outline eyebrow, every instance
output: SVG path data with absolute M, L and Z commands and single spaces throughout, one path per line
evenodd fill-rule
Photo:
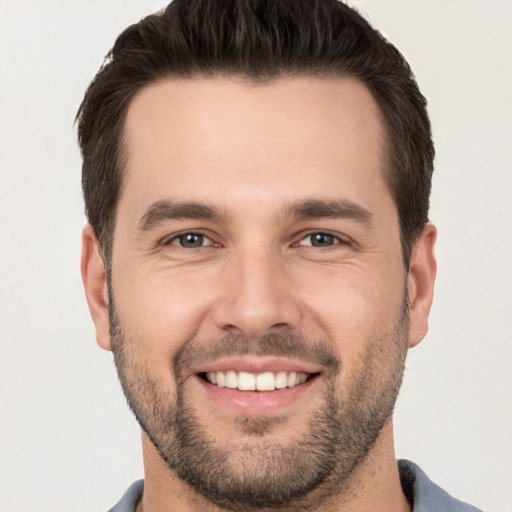
M 335 219 L 349 219 L 369 226 L 373 225 L 373 215 L 365 208 L 349 200 L 332 200 L 311 199 L 302 201 L 298 201 L 285 205 L 283 217 L 299 220 L 322 219 L 330 218 Z M 139 229 L 143 231 L 150 230 L 167 220 L 176 220 L 189 219 L 219 221 L 225 219 L 226 215 L 216 207 L 196 202 L 175 202 L 168 200 L 159 200 L 154 203 L 146 210 L 139 223 Z
M 284 210 L 284 214 L 285 218 L 293 218 L 299 220 L 322 219 L 332 218 L 333 219 L 348 219 L 371 227 L 374 222 L 374 216 L 369 210 L 349 200 L 331 200 L 311 199 L 292 203 L 286 206 Z
M 161 200 L 154 203 L 146 210 L 139 223 L 139 229 L 143 231 L 147 231 L 152 229 L 161 223 L 168 220 L 191 219 L 217 221 L 225 217 L 220 210 L 212 206 L 206 204 L 194 202 L 173 202 L 169 200 Z

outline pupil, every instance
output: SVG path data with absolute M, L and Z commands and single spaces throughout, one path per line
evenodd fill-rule
M 312 240 L 312 245 L 315 246 L 324 246 L 331 245 L 333 242 L 333 236 L 328 234 L 322 234 L 321 233 L 313 235 Z
M 180 237 L 180 242 L 183 247 L 191 248 L 195 247 L 199 247 L 201 246 L 203 241 L 203 237 L 202 235 L 194 234 L 187 234 Z

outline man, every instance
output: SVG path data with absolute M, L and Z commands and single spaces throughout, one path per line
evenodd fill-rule
M 352 9 L 334 0 L 193 0 L 175 0 L 164 12 L 146 18 L 119 35 L 107 61 L 86 92 L 78 117 L 83 163 L 83 187 L 89 224 L 83 232 L 82 276 L 99 346 L 113 351 L 121 385 L 143 431 L 145 481 L 135 483 L 112 511 L 320 510 L 466 511 L 477 510 L 450 497 L 410 461 L 396 462 L 393 445 L 392 413 L 402 378 L 407 350 L 425 337 L 436 270 L 434 251 L 436 228 L 427 220 L 434 152 L 425 102 L 402 55 Z

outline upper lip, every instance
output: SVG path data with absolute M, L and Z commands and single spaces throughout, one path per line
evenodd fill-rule
M 320 364 L 316 363 L 306 363 L 278 357 L 265 356 L 261 357 L 257 356 L 238 356 L 236 357 L 223 358 L 215 361 L 202 364 L 195 367 L 192 373 L 198 374 L 201 373 L 221 371 L 224 372 L 231 370 L 238 372 L 245 372 L 254 374 L 258 374 L 266 372 L 277 372 L 281 371 L 303 373 L 311 374 L 320 372 L 322 368 Z

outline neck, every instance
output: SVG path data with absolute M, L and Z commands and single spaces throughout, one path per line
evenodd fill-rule
M 395 512 L 411 512 L 412 508 L 402 491 L 398 469 L 395 457 L 392 424 L 391 419 L 383 428 L 376 443 L 370 452 L 354 471 L 342 494 L 332 494 L 327 492 L 328 485 L 313 491 L 301 508 L 295 502 L 292 510 L 297 511 L 352 512 L 363 510 L 367 512 L 379 512 L 383 510 Z M 137 508 L 137 512 L 162 512 L 170 510 L 178 510 L 182 512 L 195 512 L 199 510 L 210 512 L 226 512 L 205 499 L 176 477 L 173 471 L 169 469 L 148 437 L 144 432 L 142 436 L 145 476 L 144 495 Z

